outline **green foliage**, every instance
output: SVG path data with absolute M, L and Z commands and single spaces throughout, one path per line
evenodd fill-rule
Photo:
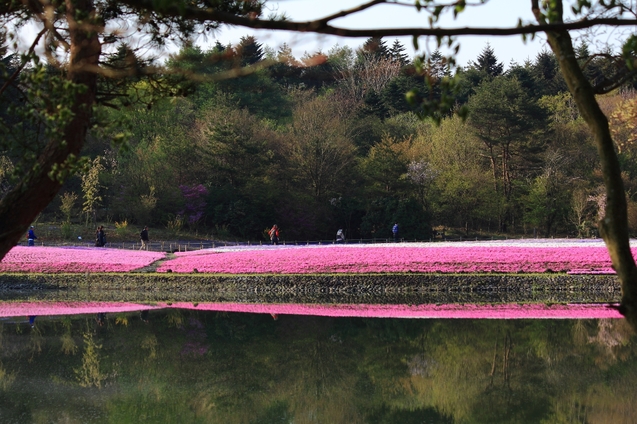
M 61 234 L 63 238 L 67 240 L 71 239 L 73 235 L 72 232 L 72 226 L 70 222 L 63 222 L 60 228 Z
M 126 219 L 120 222 L 116 221 L 114 225 L 115 225 L 115 229 L 116 233 L 119 237 L 127 238 L 131 236 L 132 231 L 129 227 L 128 221 Z
M 571 203 L 562 193 L 570 180 L 579 177 L 584 191 L 597 185 L 596 154 L 590 135 L 566 91 L 553 54 L 545 51 L 532 60 L 505 70 L 488 44 L 472 65 L 452 72 L 454 61 L 435 50 L 409 63 L 400 44 L 371 39 L 359 52 L 337 45 L 324 54 L 316 51 L 297 61 L 288 46 L 274 52 L 254 37 L 246 37 L 236 45 L 217 45 L 206 51 L 189 43 L 167 61 L 170 74 L 149 80 L 131 76 L 120 84 L 102 81 L 100 91 L 115 93 L 98 100 L 113 107 L 95 109 L 95 122 L 111 124 L 93 126 L 81 156 L 72 156 L 58 171 L 66 172 L 99 160 L 102 168 L 68 180 L 63 192 L 83 192 L 83 209 L 87 219 L 96 219 L 98 209 L 107 211 L 107 220 L 170 228 L 174 236 L 181 234 L 185 201 L 178 187 L 203 185 L 209 192 L 200 230 L 217 238 L 261 240 L 262 230 L 278 222 L 287 240 L 332 239 L 337 228 L 345 227 L 350 238 L 385 236 L 398 215 L 405 238 L 429 239 L 431 226 L 453 228 L 456 235 L 486 231 L 529 232 L 529 228 L 565 232 L 595 220 L 596 209 L 591 207 L 576 225 L 571 213 L 554 202 Z M 610 100 L 605 110 L 622 110 L 610 115 L 629 189 L 637 192 L 631 155 L 630 103 L 623 107 Z M 560 182 L 549 190 L 544 179 L 547 146 L 572 160 L 562 162 Z M 32 86 L 39 91 L 73 89 L 55 82 L 56 73 L 36 66 Z M 0 191 L 11 189 L 19 157 L 2 154 Z M 123 45 L 105 59 L 111 67 L 124 66 L 135 52 Z M 24 121 L 19 136 L 26 140 L 43 141 L 44 128 Z M 247 76 L 229 80 L 214 80 L 220 72 L 233 72 L 242 62 L 253 67 Z M 410 164 L 422 164 L 435 176 L 422 185 L 414 181 Z M 593 78 L 606 72 L 601 63 L 587 62 Z M 68 222 L 70 214 L 63 211 L 67 197 L 60 197 L 56 206 Z M 266 52 L 269 59 L 278 58 L 278 63 L 261 69 Z M 19 122 L 18 116 L 4 113 L 5 122 Z M 465 124 L 461 119 L 468 104 L 472 113 Z M 582 57 L 590 56 L 584 44 L 577 49 Z M 91 185 L 92 205 L 84 192 Z M 64 112 L 55 119 L 65 123 Z
M 60 210 L 64 217 L 64 223 L 70 223 L 74 207 L 77 200 L 79 196 L 74 192 L 66 192 L 60 197 L 61 201 Z
M 100 175 L 104 168 L 102 164 L 102 158 L 99 156 L 92 161 L 89 171 L 82 175 L 82 188 L 84 200 L 82 211 L 86 214 L 86 223 L 87 227 L 91 217 L 95 223 L 96 219 L 97 209 L 103 199 L 100 193 L 101 186 L 100 183 Z
M 64 75 L 52 67 L 40 62 L 37 56 L 27 56 L 21 58 L 22 62 L 31 64 L 27 72 L 19 72 L 18 83 L 19 89 L 12 88 L 4 95 L 1 103 L 0 126 L 5 128 L 0 139 L 0 151 L 7 153 L 12 163 L 9 167 L 5 166 L 3 176 L 13 183 L 27 173 L 37 172 L 41 165 L 35 160 L 43 151 L 46 144 L 52 139 L 57 143 L 64 143 L 65 129 L 74 117 L 72 109 L 76 96 L 85 92 L 86 87 L 67 80 Z M 83 168 L 85 162 L 70 156 L 63 164 L 56 167 L 50 173 L 50 178 L 61 181 Z
M 172 218 L 168 220 L 167 225 L 168 230 L 174 235 L 178 235 L 182 228 L 183 228 L 184 222 L 183 216 L 179 215 L 177 215 Z
M 407 239 L 428 240 L 431 236 L 431 226 L 429 220 L 429 215 L 418 201 L 412 198 L 401 200 L 390 197 L 383 197 L 385 198 L 376 199 L 367 207 L 366 214 L 362 217 L 361 226 L 361 234 L 364 238 L 387 239 L 392 238 L 391 229 L 395 223 L 399 223 L 400 233 L 400 238 Z
M 557 222 L 564 222 L 568 213 L 569 197 L 569 187 L 556 170 L 547 170 L 545 173 L 535 178 L 532 182 L 524 203 L 526 210 L 524 215 L 526 222 L 535 228 L 544 228 L 544 236 L 549 237 Z

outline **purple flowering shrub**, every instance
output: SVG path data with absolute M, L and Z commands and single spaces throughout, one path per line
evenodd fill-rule
M 193 228 L 197 226 L 204 216 L 205 210 L 207 205 L 206 198 L 208 194 L 208 190 L 201 184 L 195 186 L 181 185 L 179 187 L 184 198 L 185 202 L 184 209 L 177 214 L 183 216 L 184 216 L 189 227 Z

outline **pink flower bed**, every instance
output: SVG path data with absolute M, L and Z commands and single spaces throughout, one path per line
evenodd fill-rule
M 605 247 L 577 246 L 550 247 L 503 245 L 498 246 L 456 245 L 452 247 L 437 247 L 433 244 L 414 247 L 407 245 L 393 247 L 368 245 L 363 247 L 339 246 L 284 248 L 218 252 L 214 250 L 176 253 L 177 258 L 163 263 L 157 271 L 218 273 L 237 274 L 297 274 L 320 273 L 440 273 L 536 273 L 551 272 L 598 273 L 612 272 L 609 255 Z
M 0 272 L 64 273 L 93 272 L 126 272 L 149 265 L 154 262 L 165 257 L 164 253 L 156 252 L 98 248 L 70 247 L 37 247 L 15 246 L 0 262 Z

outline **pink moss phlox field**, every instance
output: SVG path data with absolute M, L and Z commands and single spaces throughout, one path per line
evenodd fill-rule
M 101 272 L 128 272 L 148 265 L 166 256 L 163 252 L 143 251 L 103 248 L 67 247 L 36 247 L 16 246 L 0 261 L 0 272 L 56 273 Z
M 231 303 L 200 303 L 195 306 L 191 303 L 177 302 L 168 307 L 175 308 L 214 311 L 249 313 L 265 313 L 275 315 L 305 315 L 339 317 L 392 318 L 460 319 L 614 319 L 623 318 L 616 308 L 603 304 L 569 304 L 555 305 L 533 304 L 526 305 L 512 304 L 484 305 L 471 304 L 415 305 L 350 304 L 253 304 Z
M 522 273 L 569 272 L 576 269 L 578 273 L 607 273 L 612 267 L 607 249 L 601 246 L 563 247 L 496 246 L 480 247 L 476 245 L 447 247 L 369 246 L 363 247 L 335 246 L 245 250 L 219 252 L 212 250 L 176 254 L 176 259 L 165 262 L 158 268 L 158 272 L 194 272 L 238 274 L 297 274 L 320 273 Z

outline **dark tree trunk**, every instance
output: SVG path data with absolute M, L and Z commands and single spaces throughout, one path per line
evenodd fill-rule
M 637 269 L 630 247 L 628 229 L 626 197 L 619 164 L 607 119 L 596 100 L 593 88 L 584 75 L 576 58 L 570 35 L 566 30 L 558 32 L 547 32 L 548 41 L 558 61 L 564 78 L 582 116 L 593 133 L 601 163 L 607 198 L 605 216 L 599 221 L 599 229 L 609 252 L 612 263 L 621 283 L 622 295 L 620 311 L 635 329 L 637 329 Z M 540 23 L 544 21 L 538 6 L 538 0 L 532 0 L 534 14 Z M 562 1 L 556 3 L 558 19 L 562 19 Z
M 48 175 L 56 169 L 63 169 L 70 158 L 77 158 L 84 144 L 95 100 L 97 76 L 95 72 L 101 52 L 101 47 L 98 37 L 99 30 L 91 24 L 94 8 L 92 0 L 67 0 L 66 4 L 71 46 L 67 77 L 72 83 L 84 85 L 86 89 L 77 95 L 72 110 L 74 117 L 65 129 L 63 140 L 55 139 L 50 141 L 37 159 L 37 163 L 0 202 L 0 259 L 14 246 L 18 243 L 36 217 L 54 198 L 61 187 L 61 182 Z M 89 17 L 79 24 L 75 22 L 76 12 L 84 13 Z

